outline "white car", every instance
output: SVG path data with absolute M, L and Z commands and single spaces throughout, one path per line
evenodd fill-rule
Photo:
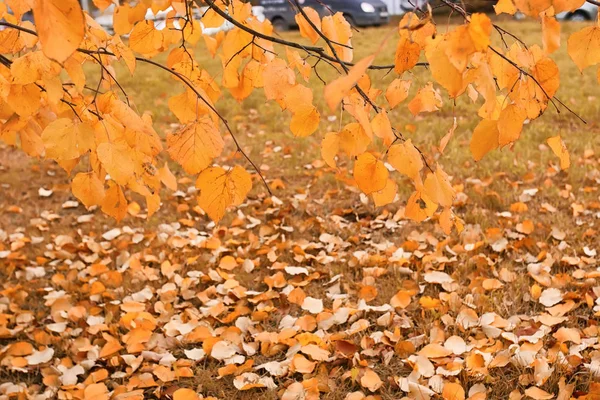
M 580 8 L 572 12 L 565 12 L 557 14 L 557 18 L 562 20 L 581 21 L 588 21 L 596 19 L 598 14 L 598 6 L 585 2 Z
M 113 33 L 113 14 L 115 6 L 111 5 L 105 10 L 96 16 L 95 21 L 108 32 Z M 149 8 L 144 19 L 148 20 L 153 20 L 157 30 L 163 30 L 166 26 L 166 19 L 168 15 L 174 8 L 170 7 L 164 11 L 160 11 L 155 14 Z M 214 28 L 204 28 L 201 22 L 202 29 L 204 34 L 212 35 L 222 31 L 229 31 L 235 26 L 227 20 L 220 27 Z M 265 20 L 264 8 L 260 6 L 252 6 L 252 13 L 261 22 Z M 194 18 L 200 19 L 202 14 L 209 8 L 204 6 L 201 10 L 194 8 Z M 179 21 L 174 21 L 173 25 L 178 29 Z

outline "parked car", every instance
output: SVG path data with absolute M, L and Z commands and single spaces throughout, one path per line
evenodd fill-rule
M 144 19 L 154 21 L 155 29 L 160 30 L 165 29 L 167 16 L 173 10 L 172 6 L 163 11 L 160 11 L 155 14 L 149 8 Z M 95 21 L 110 33 L 113 33 L 113 21 L 114 5 L 112 5 L 96 16 Z M 234 25 L 227 21 L 225 21 L 220 27 L 214 28 L 206 28 L 202 27 L 204 34 L 212 35 L 217 33 L 220 31 L 227 31 L 233 29 Z M 260 21 L 265 21 L 264 8 L 260 6 L 252 6 L 252 13 Z M 206 11 L 208 7 L 204 7 L 200 9 L 194 8 L 194 18 L 201 20 L 202 14 Z M 176 28 L 179 28 L 179 21 L 175 20 L 173 24 Z
M 389 14 L 387 6 L 383 1 L 379 0 L 300 0 L 299 3 L 304 7 L 312 7 L 322 16 L 330 15 L 331 12 L 341 12 L 353 26 L 379 26 L 389 23 Z M 295 19 L 295 11 L 289 0 L 258 0 L 254 2 L 264 8 L 265 17 L 271 21 L 276 30 L 284 30 L 297 27 Z
M 585 21 L 596 20 L 598 13 L 598 6 L 592 4 L 587 2 L 583 2 L 585 3 L 578 9 L 574 11 L 570 12 L 565 12 L 557 14 L 557 18 L 562 20 L 581 21 Z

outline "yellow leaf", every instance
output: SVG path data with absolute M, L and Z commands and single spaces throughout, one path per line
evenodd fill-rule
M 499 0 L 495 6 L 494 4 L 495 13 L 498 15 L 502 13 L 507 13 L 505 14 L 513 15 L 515 14 L 517 10 L 512 0 Z
M 590 26 L 574 33 L 568 38 L 567 49 L 569 55 L 580 70 L 583 71 L 586 67 L 600 63 L 600 27 L 596 26 Z
M 386 91 L 385 96 L 389 104 L 392 109 L 394 108 L 408 97 L 408 94 L 412 81 L 397 79 L 395 79 L 389 86 Z
M 41 91 L 39 87 L 32 83 L 33 84 L 20 85 L 15 84 L 10 86 L 10 91 L 7 98 L 7 102 L 14 111 L 21 117 L 30 117 L 39 110 L 41 99 Z
M 351 44 L 352 30 L 350 25 L 344 16 L 341 12 L 337 12 L 332 16 L 326 16 L 322 19 L 321 28 L 322 33 L 329 39 L 334 42 L 340 44 L 333 44 L 334 49 L 343 62 L 351 62 L 353 57 L 353 52 Z M 328 54 L 332 55 L 328 48 Z M 346 47 L 340 45 L 342 45 L 348 46 Z
M 552 0 L 514 0 L 517 9 L 526 15 L 536 18 L 538 17 L 540 13 L 546 10 L 552 6 Z
M 195 185 L 200 191 L 200 195 L 198 198 L 199 205 L 209 216 L 213 221 L 217 222 L 221 220 L 224 215 L 227 208 L 233 206 L 240 205 L 244 200 L 252 187 L 252 180 L 250 174 L 240 166 L 236 166 L 228 172 L 222 168 L 218 167 L 207 168 L 199 175 Z
M 525 390 L 525 395 L 535 400 L 549 400 L 554 398 L 554 395 L 547 392 L 537 387 L 533 386 L 531 386 Z
M 399 172 L 414 180 L 418 180 L 418 176 L 424 165 L 421 154 L 419 152 L 412 143 L 411 138 L 402 143 L 391 146 L 388 152 L 388 162 Z
M 163 167 L 158 169 L 158 177 L 163 184 L 168 188 L 173 191 L 177 191 L 177 182 L 176 178 L 170 170 L 166 161 Z
M 555 17 L 543 15 L 542 20 L 542 33 L 543 49 L 546 54 L 550 54 L 554 52 L 560 48 L 560 36 L 561 28 L 560 24 Z
M 383 189 L 372 193 L 373 200 L 376 207 L 385 206 L 383 205 L 389 204 L 393 202 L 396 196 L 397 190 L 397 186 L 396 182 L 388 178 L 386 185 Z
M 553 0 L 552 4 L 554 9 L 554 15 L 567 11 L 570 12 L 574 11 L 581 7 L 587 0 Z
M 337 166 L 335 158 L 339 150 L 340 142 L 340 138 L 338 134 L 333 132 L 328 132 L 322 142 L 321 147 L 321 154 L 326 163 L 332 168 L 336 168 Z
M 128 203 L 119 185 L 114 182 L 110 181 L 109 186 L 101 203 L 101 208 L 104 213 L 114 218 L 119 222 L 126 216 L 127 212 L 127 207 Z
M 313 93 L 311 89 L 305 86 L 300 84 L 296 84 L 296 85 L 287 90 L 283 97 L 285 108 L 293 112 L 300 110 L 304 108 L 308 105 L 312 105 L 313 99 Z
M 130 35 L 129 40 L 129 47 L 134 51 L 146 56 L 152 56 L 158 53 L 162 49 L 163 43 L 163 33 L 155 28 L 153 20 L 146 20 L 137 23 Z
M 267 99 L 272 100 L 276 100 L 283 109 L 285 106 L 284 99 L 288 91 L 295 86 L 295 75 L 292 69 L 288 67 L 283 59 L 275 58 L 265 68 L 263 72 L 264 84 L 264 89 Z
M 395 55 L 394 68 L 396 73 L 400 74 L 413 68 L 418 62 L 420 56 L 421 48 L 419 44 L 412 41 L 409 34 L 403 33 L 398 43 Z
M 290 123 L 290 128 L 293 134 L 297 137 L 306 137 L 315 132 L 318 128 L 320 120 L 320 115 L 317 109 L 310 104 L 308 104 L 294 112 Z
M 344 97 L 348 95 L 350 91 L 364 74 L 373 61 L 376 56 L 372 55 L 362 59 L 358 62 L 349 70 L 348 74 L 336 79 L 327 85 L 324 90 L 324 97 L 331 111 L 335 111 L 337 107 Z
M 160 202 L 161 204 L 159 193 L 156 193 L 145 196 L 148 212 L 147 218 L 150 218 L 160 207 Z
M 448 207 L 452 206 L 453 200 L 455 195 L 455 191 L 450 183 L 447 175 L 439 165 L 434 173 L 428 173 L 424 183 L 424 192 L 432 201 L 444 207 Z
M 115 3 L 114 2 L 113 0 L 93 0 L 94 5 L 101 11 L 103 11 L 111 5 Z
M 445 400 L 465 400 L 465 392 L 462 386 L 458 383 L 446 382 L 444 386 L 442 394 L 442 398 Z
M 371 126 L 374 134 L 378 137 L 382 139 L 384 145 L 389 146 L 393 143 L 396 137 L 395 137 L 387 112 L 382 108 L 376 115 L 371 122 Z
M 370 153 L 364 153 L 359 155 L 354 166 L 354 177 L 358 186 L 366 195 L 384 189 L 388 180 L 389 173 L 384 164 L 373 155 Z
M 526 120 L 527 116 L 526 112 L 518 106 L 510 104 L 501 111 L 497 124 L 497 128 L 499 133 L 498 142 L 501 147 L 514 142 L 520 137 L 524 122 Z
M 123 143 L 113 143 L 105 142 L 98 145 L 96 152 L 99 160 L 104 168 L 113 180 L 122 185 L 126 185 L 134 177 L 135 165 L 131 153 L 131 148 Z
M 221 26 L 224 22 L 224 18 L 215 12 L 214 10 L 209 8 L 206 12 L 203 13 L 201 21 L 205 29 L 206 28 L 217 28 Z
M 300 31 L 301 36 L 310 40 L 314 44 L 318 41 L 320 37 L 318 33 L 304 17 L 302 14 L 298 13 L 295 15 L 295 19 Z M 318 30 L 321 30 L 321 20 L 318 13 L 313 8 L 309 7 L 304 7 L 303 10 L 308 17 L 311 22 L 315 25 Z
M 481 120 L 475 129 L 472 136 L 470 144 L 470 149 L 476 162 L 479 161 L 490 151 L 496 149 L 499 145 L 499 141 L 498 122 L 490 120 Z
M 455 131 L 458 125 L 457 124 L 457 119 L 458 118 L 454 117 L 453 124 L 444 137 L 440 140 L 439 151 L 443 154 L 447 145 L 454 134 Z
M 32 2 L 27 0 L 5 0 L 6 4 L 14 14 L 17 19 L 20 20 L 23 15 L 31 9 L 31 6 Z
M 491 21 L 487 15 L 482 13 L 475 13 L 471 15 L 469 24 L 468 25 L 468 30 L 470 38 L 477 52 L 478 51 L 483 51 L 489 46 L 490 42 L 490 37 L 492 30 L 493 26 Z
M 354 157 L 365 152 L 371 140 L 360 123 L 350 123 L 345 126 L 343 130 L 339 134 L 339 146 L 340 150 L 349 156 Z
M 442 101 L 441 97 L 438 92 L 434 89 L 432 84 L 430 81 L 426 86 L 420 89 L 416 95 L 410 102 L 408 105 L 409 111 L 415 116 L 422 112 L 433 112 L 438 110 L 442 105 Z
M 450 208 L 445 208 L 440 215 L 438 221 L 442 229 L 446 235 L 448 235 L 452 232 L 453 221 L 455 218 Z
M 554 136 L 546 140 L 548 144 L 554 153 L 560 160 L 560 165 L 562 170 L 568 169 L 570 166 L 570 156 L 565 144 L 560 136 Z
M 43 52 L 39 51 L 28 53 L 21 57 L 14 59 L 10 67 L 12 76 L 13 78 L 12 83 L 23 85 L 33 83 L 44 78 L 47 78 L 57 76 L 61 71 L 60 65 L 46 57 Z
M 193 390 L 186 388 L 178 388 L 173 394 L 173 400 L 199 400 L 200 398 L 198 394 Z
M 437 209 L 438 205 L 430 200 L 423 192 L 416 191 L 409 197 L 405 210 L 405 217 L 406 217 L 417 222 L 420 222 L 430 217 L 434 214 Z
M 448 44 L 448 42 L 441 37 L 436 40 L 431 42 L 425 53 L 428 62 L 429 62 L 432 75 L 437 82 L 448 91 L 450 98 L 455 98 L 464 92 L 468 83 L 464 78 L 464 73 L 458 70 L 453 63 L 451 63 L 446 53 L 445 49 Z
M 124 4 L 124 5 L 116 7 L 113 14 L 113 29 L 117 35 L 125 35 L 130 33 L 133 27 L 133 23 L 129 19 L 129 13 L 131 9 L 130 4 Z
M 67 118 L 61 118 L 50 123 L 44 130 L 41 135 L 46 151 L 46 157 L 56 160 L 69 160 L 74 159 L 84 154 L 91 149 L 95 148 L 95 135 L 92 127 L 85 123 L 80 123 L 74 124 L 72 120 Z
M 305 81 L 308 81 L 311 71 L 311 65 L 307 62 L 300 56 L 299 52 L 286 47 L 286 55 L 288 59 L 289 67 L 292 68 L 296 68 L 300 74 L 301 74 Z
M 224 142 L 217 127 L 209 117 L 205 116 L 197 121 L 184 127 L 178 132 L 167 135 L 167 150 L 171 158 L 179 163 L 188 174 L 196 174 L 208 167 L 212 163 L 214 158 L 220 155 L 224 147 Z
M 35 24 L 40 41 L 42 46 L 42 50 L 47 57 L 62 63 L 74 53 L 84 38 L 85 28 L 84 16 L 78 0 L 35 0 L 33 10 Z
M 210 113 L 210 109 L 206 105 L 191 89 L 187 89 L 186 91 L 178 95 L 169 98 L 168 103 L 169 108 L 182 124 L 186 124 L 195 120 L 202 115 Z M 202 98 L 207 99 L 208 95 L 204 95 Z
M 73 180 L 71 184 L 72 194 L 88 208 L 94 205 L 100 205 L 105 197 L 104 185 L 98 178 L 94 172 L 90 172 L 86 173 L 78 173 Z

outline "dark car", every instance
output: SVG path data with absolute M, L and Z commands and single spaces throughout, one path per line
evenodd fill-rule
M 302 7 L 313 7 L 322 17 L 337 12 L 341 12 L 353 26 L 380 26 L 389 22 L 389 14 L 386 4 L 379 0 L 298 0 Z M 257 5 L 263 6 L 265 17 L 271 21 L 274 27 L 278 30 L 284 30 L 297 27 L 295 19 L 295 11 L 291 4 L 290 0 L 257 0 Z

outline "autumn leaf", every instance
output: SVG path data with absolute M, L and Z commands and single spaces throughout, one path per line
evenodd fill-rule
M 378 191 L 372 192 L 373 201 L 376 207 L 380 207 L 391 203 L 395 200 L 397 192 L 397 186 L 396 182 L 388 178 L 387 182 L 384 188 Z
M 385 96 L 389 104 L 392 109 L 399 105 L 403 101 L 408 97 L 408 94 L 412 81 L 408 81 L 399 79 L 395 79 L 388 87 L 385 93 Z
M 79 123 L 75 124 L 71 119 L 63 118 L 55 121 L 46 126 L 42 134 L 42 140 L 44 144 L 46 152 L 46 157 L 58 160 L 69 160 L 74 159 L 84 154 L 90 150 L 96 148 L 95 139 L 95 135 L 92 127 L 86 123 Z
M 433 112 L 438 110 L 442 105 L 442 101 L 441 97 L 438 92 L 434 89 L 432 84 L 430 81 L 427 85 L 419 90 L 414 98 L 413 98 L 408 105 L 410 111 L 414 116 L 422 112 Z
M 416 180 L 424 166 L 423 160 L 421 154 L 412 143 L 412 139 L 409 139 L 403 143 L 394 145 L 389 148 L 387 159 L 390 164 L 399 172 L 414 180 Z
M 489 151 L 496 149 L 499 145 L 499 140 L 498 121 L 486 120 L 481 120 L 473 132 L 470 144 L 471 152 L 475 161 L 480 161 Z
M 581 72 L 587 67 L 600 63 L 600 27 L 594 26 L 583 28 L 583 29 L 570 35 L 567 46 L 567 50 L 569 55 Z
M 117 222 L 121 221 L 125 217 L 127 213 L 127 207 L 128 203 L 120 186 L 116 183 L 111 181 L 109 184 L 109 188 L 106 190 L 105 195 L 101 202 L 101 208 L 103 212 L 117 220 Z
M 349 70 L 348 74 L 337 79 L 328 84 L 325 88 L 324 94 L 325 100 L 332 111 L 336 110 L 337 107 L 344 97 L 348 95 L 351 89 L 355 86 L 358 81 L 365 73 L 374 60 L 375 56 L 371 54 L 371 56 L 366 57 L 361 60 Z
M 370 153 L 364 153 L 359 155 L 354 166 L 354 177 L 360 189 L 366 194 L 370 194 L 384 189 L 387 183 L 389 173 L 383 163 Z
M 71 184 L 73 195 L 77 198 L 88 208 L 94 205 L 101 205 L 105 195 L 104 184 L 97 177 L 94 172 L 89 172 L 87 173 L 78 173 L 73 180 Z
M 198 177 L 196 182 L 196 186 L 200 191 L 200 195 L 197 200 L 201 208 L 216 222 L 220 221 L 224 215 L 227 208 L 231 206 L 240 205 L 245 199 L 247 194 L 252 187 L 252 181 L 250 175 L 246 170 L 236 165 L 233 169 L 227 171 L 219 167 L 206 168 Z
M 71 56 L 79 46 L 83 39 L 85 31 L 84 16 L 78 0 L 38 0 L 34 2 L 33 13 L 38 35 L 42 46 L 42 50 L 47 57 L 61 63 Z
M 131 155 L 131 149 L 125 143 L 101 143 L 97 148 L 96 152 L 99 160 L 110 176 L 114 180 L 121 185 L 126 185 L 134 177 L 135 167 L 135 162 Z
M 552 17 L 544 15 L 542 18 L 542 35 L 544 52 L 548 54 L 554 53 L 558 49 L 560 48 L 560 36 L 561 28 L 560 24 L 555 17 Z
M 311 25 L 305 17 L 301 13 L 295 14 L 295 20 L 298 25 L 300 32 L 302 36 L 308 39 L 314 44 L 318 41 L 320 37 L 318 33 Z M 309 7 L 303 7 L 303 10 L 307 17 L 318 30 L 321 30 L 321 20 L 318 13 L 313 8 Z
M 203 116 L 198 120 L 184 127 L 177 132 L 167 135 L 167 150 L 171 158 L 179 163 L 187 173 L 196 174 L 208 167 L 212 162 L 214 158 L 220 155 L 224 147 L 224 142 L 217 127 L 209 117 Z
M 557 136 L 546 139 L 548 144 L 554 153 L 560 160 L 560 166 L 562 170 L 568 169 L 570 166 L 570 156 L 567 148 L 565 144 L 560 136 Z
M 435 203 L 425 194 L 422 192 L 416 191 L 408 198 L 405 210 L 405 216 L 408 218 L 418 222 L 423 221 L 433 215 L 437 209 L 437 204 Z

